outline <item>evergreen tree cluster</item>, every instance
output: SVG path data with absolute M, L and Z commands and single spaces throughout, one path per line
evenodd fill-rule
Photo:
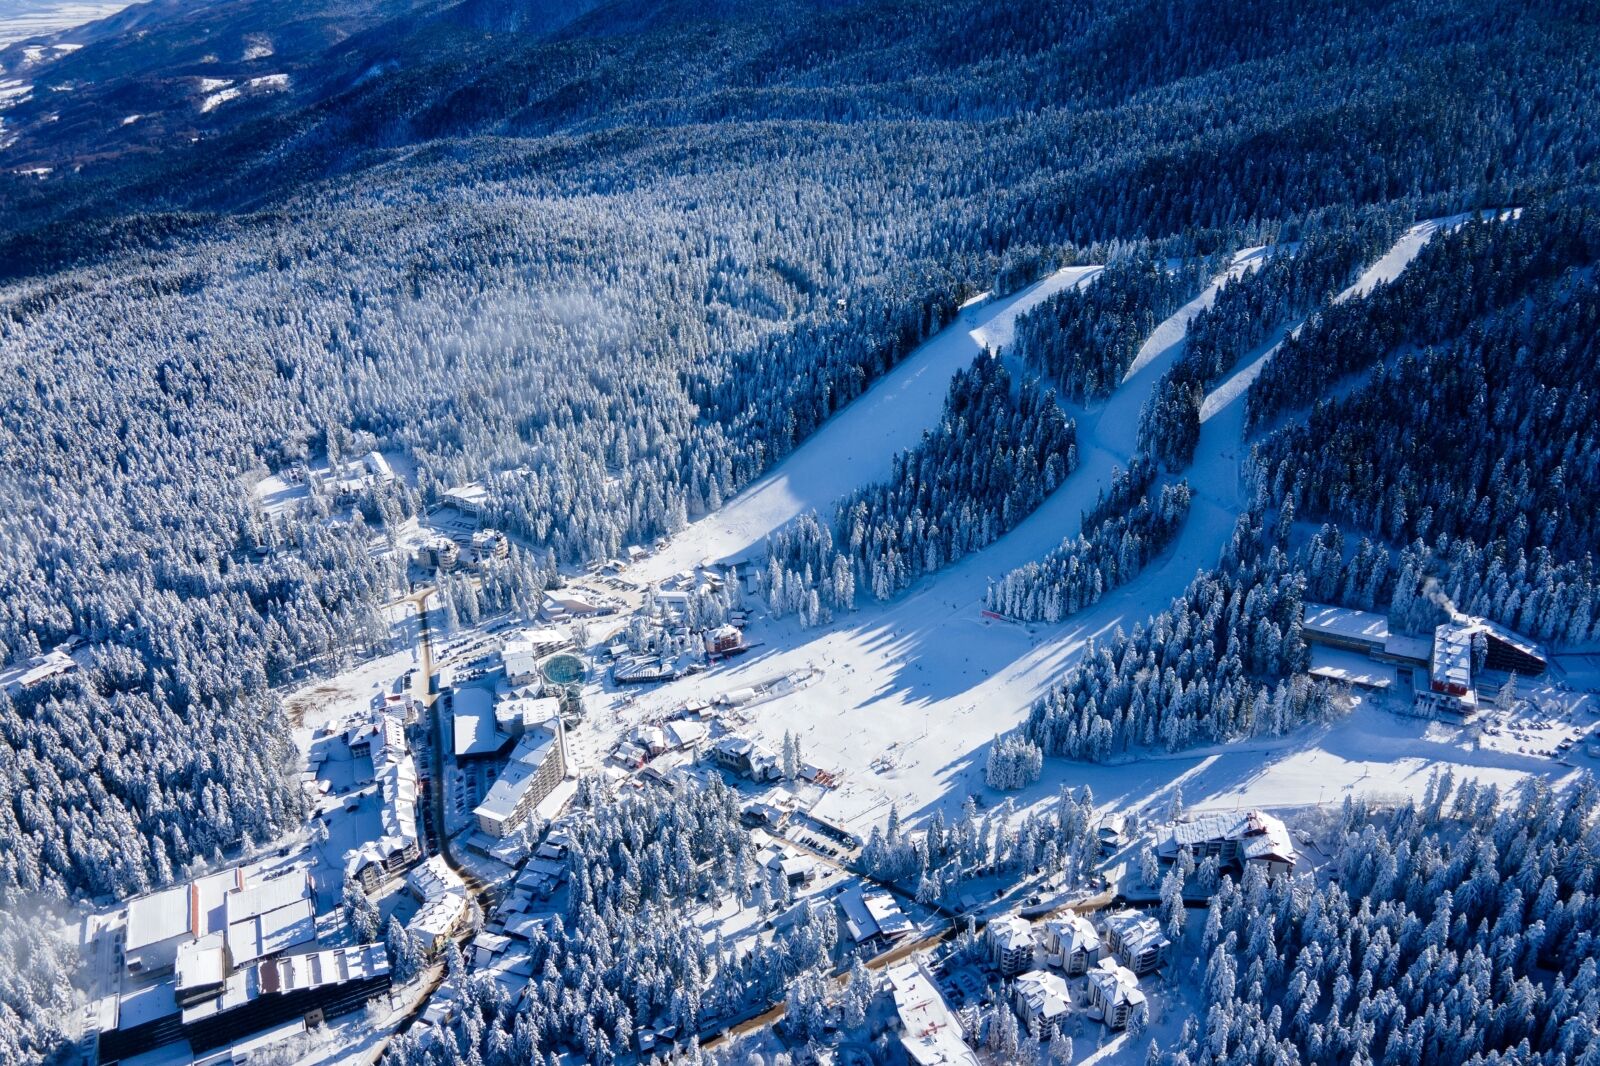
M 1576 266 L 1586 266 L 1600 259 L 1600 215 L 1584 201 L 1526 208 L 1515 217 L 1474 216 L 1455 229 L 1432 236 L 1398 278 L 1365 295 L 1323 308 L 1273 353 L 1247 394 L 1246 431 L 1252 433 L 1285 411 L 1308 406 L 1343 377 L 1371 368 L 1404 345 L 1436 345 L 1460 335 L 1472 321 L 1525 297 L 1530 286 Z
M 995 738 L 990 747 L 985 766 L 985 783 L 991 788 L 1002 791 L 1019 789 L 1037 780 L 1042 772 L 1043 751 L 1022 733 L 1012 732 Z
M 1310 233 L 1297 243 L 1280 242 L 1259 267 L 1227 280 L 1218 291 L 1214 302 L 1190 320 L 1183 350 L 1156 387 L 1141 414 L 1139 449 L 1174 469 L 1189 464 L 1199 437 L 1199 414 L 1206 393 L 1230 371 L 1240 359 L 1314 307 L 1324 304 L 1353 281 L 1361 270 L 1389 249 L 1411 219 L 1402 208 L 1385 208 L 1328 220 L 1329 228 Z
M 0 906 L 0 1061 L 21 1066 L 35 1066 L 46 1061 L 67 1038 L 70 1011 L 75 1007 L 71 982 L 80 962 L 75 947 L 62 937 L 48 918 L 26 917 L 19 908 Z
M 1144 250 L 1106 265 L 1091 284 L 1072 287 L 1050 298 L 1017 319 L 1012 353 L 1020 356 L 1028 367 L 1053 379 L 1067 396 L 1078 403 L 1106 398 L 1119 385 L 1143 343 L 1159 324 L 1197 294 L 1216 269 L 1210 260 L 1191 260 L 1171 269 Z
M 1131 580 L 1172 541 L 1188 512 L 1193 493 L 1185 480 L 1163 486 L 1154 505 L 1146 494 L 1138 497 L 1125 511 L 1110 514 L 1103 505 L 1085 514 L 1081 533 L 1051 551 L 1043 560 L 1017 567 L 986 589 L 987 609 L 1017 619 L 1054 623 L 1098 602 L 1105 593 Z M 1121 490 L 1130 475 L 1120 471 L 1113 483 L 1113 497 L 1127 494 Z
M 933 905 L 954 898 L 965 880 L 997 874 L 1019 876 L 1040 869 L 1078 879 L 1088 876 L 1100 858 L 1099 824 L 1092 791 L 1086 786 L 1079 791 L 1064 787 L 1052 805 L 1035 808 L 1019 819 L 1012 798 L 980 816 L 976 803 L 970 795 L 953 823 L 936 807 L 921 834 L 904 831 L 896 808 L 892 808 L 886 827 L 874 827 L 860 855 L 863 868 L 875 878 L 914 885 L 919 901 Z M 1029 780 L 1038 779 L 1036 768 Z
M 1206 966 L 1198 1017 L 1186 1022 L 1178 1047 L 1167 1060 L 1175 1066 L 1327 1066 L 1355 1062 L 1399 1066 L 1429 1062 L 1566 1066 L 1600 1060 L 1600 865 L 1595 846 L 1597 795 L 1592 780 L 1559 790 L 1534 780 L 1510 797 L 1469 780 L 1457 787 L 1448 774 L 1431 780 L 1425 795 L 1390 813 L 1347 802 L 1335 878 L 1320 887 L 1298 877 L 1269 880 L 1253 869 L 1237 885 L 1230 876 L 1212 900 L 1203 936 Z
M 1144 747 L 1172 750 L 1260 735 L 1280 734 L 1304 722 L 1324 720 L 1336 712 L 1329 691 L 1303 675 L 1309 655 L 1301 633 L 1304 576 L 1276 543 L 1260 543 L 1261 532 L 1245 514 L 1234 534 L 1231 563 L 1197 578 L 1169 608 L 1126 636 L 1120 632 L 1107 644 L 1090 648 L 1056 685 L 1035 703 L 1022 729 L 1046 754 L 1088 761 L 1107 761 Z
M 1494 314 L 1445 347 L 1401 358 L 1395 367 L 1378 366 L 1367 384 L 1342 401 L 1319 403 L 1305 424 L 1284 427 L 1257 447 L 1263 485 L 1275 498 L 1290 497 L 1299 513 L 1349 524 L 1395 543 L 1448 536 L 1486 545 L 1501 542 L 1508 560 L 1546 549 L 1559 562 L 1585 561 L 1600 545 L 1595 517 L 1600 511 L 1600 283 L 1584 270 L 1543 285 L 1531 299 Z
M 915 448 L 897 455 L 890 479 L 856 491 L 836 505 L 840 539 L 863 583 L 880 600 L 891 598 L 917 579 L 993 542 L 1028 516 L 1077 466 L 1075 427 L 1056 404 L 1053 395 L 1029 380 L 1016 387 L 1001 360 L 984 353 L 953 379 L 940 423 Z

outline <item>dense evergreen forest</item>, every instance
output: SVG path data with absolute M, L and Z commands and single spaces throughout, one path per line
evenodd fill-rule
M 1186 1023 L 1171 1066 L 1366 1063 L 1387 1066 L 1422 1062 L 1588 1064 L 1600 1057 L 1600 940 L 1596 893 L 1596 792 L 1592 782 L 1559 792 L 1535 782 L 1510 797 L 1469 781 L 1457 786 L 1448 775 L 1432 780 L 1424 796 L 1393 812 L 1349 802 L 1341 817 L 1343 841 L 1335 879 L 1325 887 L 1250 873 L 1238 885 L 1229 877 L 1212 901 L 1202 937 L 1206 959 L 1199 1016 Z
M 1045 754 L 1096 762 L 1111 761 L 1143 747 L 1171 750 L 1259 735 L 1279 734 L 1305 722 L 1325 719 L 1337 712 L 1330 692 L 1304 676 L 1309 653 L 1300 631 L 1305 577 L 1274 531 L 1263 526 L 1260 515 L 1241 515 L 1222 567 L 1198 577 L 1166 611 L 1090 650 L 1033 706 L 1020 734 Z
M 1071 287 L 1018 318 L 1011 354 L 1019 355 L 1026 365 L 1053 378 L 1068 397 L 1077 402 L 1104 398 L 1116 388 L 1136 358 L 1141 345 L 1159 323 L 1197 294 L 1216 266 L 1208 261 L 1192 260 L 1170 270 L 1145 251 L 1108 264 L 1091 285 Z
M 1595 27 L 1582 4 L 1209 3 L 863 3 L 597 8 L 549 39 L 476 25 L 456 38 L 401 11 L 297 75 L 298 90 L 230 125 L 225 108 L 181 144 L 91 159 L 19 110 L 30 159 L 55 159 L 51 177 L 0 176 L 1 460 L 8 504 L 0 513 L 0 657 L 14 662 L 81 635 L 79 674 L 0 697 L 0 900 L 128 893 L 168 880 L 189 863 L 274 835 L 303 814 L 275 684 L 387 646 L 379 608 L 404 587 L 385 529 L 465 479 L 488 483 L 489 517 L 536 548 L 506 579 L 505 598 L 527 597 L 551 569 L 679 528 L 769 467 L 985 288 L 1012 289 L 1067 261 L 1114 259 L 1146 240 L 1185 260 L 1265 241 L 1302 242 L 1301 263 L 1338 218 L 1399 218 L 1517 202 L 1594 179 Z M 251 497 L 257 479 L 297 463 L 377 447 L 406 456 L 417 481 L 353 515 L 267 514 Z M 1404 489 L 1406 517 L 1380 525 L 1420 535 L 1420 508 L 1433 503 L 1432 533 L 1447 526 L 1531 552 L 1544 532 L 1563 566 L 1589 543 L 1571 516 L 1585 504 L 1581 447 L 1520 540 L 1513 516 L 1446 513 L 1428 481 Z M 1179 274 L 1174 292 L 1151 276 L 1119 315 L 1082 319 L 1095 352 L 1058 372 L 1089 395 L 1127 359 L 1128 337 L 1194 283 Z M 969 531 L 940 526 L 942 540 L 907 542 L 881 580 L 863 554 L 857 581 L 874 593 L 955 554 Z M 1387 496 L 1342 497 L 1333 472 L 1310 471 L 1298 494 L 1309 512 L 1393 510 Z M 1271 566 L 1255 574 L 1282 642 L 1241 637 L 1270 661 L 1293 648 Z M 1243 728 L 1244 681 L 1228 676 L 1235 708 L 1199 730 L 1227 736 Z M 1376 417 L 1356 409 L 1340 450 L 1365 455 Z M 1554 401 L 1532 391 L 1503 401 L 1516 419 Z M 968 442 L 974 470 L 995 463 L 999 437 Z M 1505 476 L 1554 453 L 1522 440 Z M 879 544 L 878 531 L 852 523 L 841 552 Z M 1419 362 L 1408 386 L 1462 390 Z M 76 52 L 73 64 L 108 63 L 107 44 Z M 1496 369 L 1529 370 L 1498 349 L 1480 355 Z M 1580 418 L 1586 393 L 1558 401 L 1564 417 Z M 1532 376 L 1575 368 L 1559 353 Z
M 1594 372 L 1600 361 L 1595 332 L 1600 315 L 1600 284 L 1586 267 L 1540 285 L 1525 299 L 1491 314 L 1442 347 L 1403 355 L 1394 365 L 1378 365 L 1367 382 L 1346 398 L 1318 404 L 1304 423 L 1284 427 L 1258 446 L 1261 469 L 1274 498 L 1288 495 L 1301 515 L 1332 518 L 1398 542 L 1447 536 L 1480 544 L 1501 543 L 1511 556 L 1546 549 L 1558 562 L 1581 562 L 1600 549 L 1595 514 L 1600 502 L 1600 397 Z
M 763 583 L 774 615 L 798 612 L 803 625 L 813 625 L 853 606 L 859 583 L 878 600 L 888 600 L 917 579 L 991 543 L 1027 516 L 1077 467 L 1073 424 L 1056 405 L 1053 395 L 1029 380 L 1016 386 L 1002 362 L 987 352 L 954 377 L 939 422 L 918 445 L 895 456 L 890 478 L 864 487 L 837 501 L 833 526 L 807 514 L 767 538 L 767 566 Z
M 990 585 L 985 596 L 988 609 L 1021 620 L 1055 622 L 1099 601 L 1106 592 L 1132 579 L 1172 541 L 1188 512 L 1193 493 L 1185 481 L 1162 486 L 1154 501 L 1149 496 L 1155 477 L 1155 465 L 1141 455 L 1113 478 L 1109 493 L 1102 493 L 1095 506 L 1082 515 L 1079 534 L 1066 540 L 1042 560 L 1020 566 Z
M 1306 235 L 1300 242 L 1282 242 L 1268 249 L 1269 256 L 1259 267 L 1225 282 L 1213 303 L 1189 322 L 1183 352 L 1157 386 L 1142 412 L 1139 449 L 1175 469 L 1191 461 L 1200 434 L 1200 415 L 1204 398 L 1246 354 L 1264 345 L 1312 308 L 1324 304 L 1354 280 L 1361 270 L 1390 248 L 1408 220 L 1404 211 L 1386 209 L 1367 212 L 1358 219 L 1335 219 L 1333 228 Z

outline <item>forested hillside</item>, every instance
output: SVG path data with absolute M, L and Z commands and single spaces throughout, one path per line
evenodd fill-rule
M 284 829 L 300 812 L 273 683 L 384 646 L 376 609 L 403 587 L 383 529 L 465 479 L 489 484 L 489 518 L 529 544 L 517 581 L 675 529 L 766 470 L 985 287 L 1016 288 L 1052 266 L 1153 240 L 1153 254 L 1187 258 L 1334 229 L 1343 212 L 1399 201 L 1395 218 L 1517 202 L 1594 177 L 1595 28 L 1582 6 L 1125 2 L 1071 6 L 864 0 L 852 5 L 603 5 L 547 37 L 450 7 L 401 8 L 334 45 L 298 50 L 292 89 L 250 108 L 188 114 L 169 137 L 119 151 L 109 103 L 50 119 L 39 106 L 52 82 L 141 75 L 115 38 L 88 41 L 67 67 L 40 69 L 34 102 L 7 117 L 19 162 L 55 167 L 46 177 L 0 177 L 0 362 L 0 449 L 9 506 L 0 512 L 0 649 L 15 660 L 77 634 L 89 641 L 80 675 L 0 700 L 0 892 L 127 893 L 164 880 L 190 860 Z M 299 460 L 378 447 L 414 462 L 418 480 L 360 520 L 262 513 L 250 499 L 255 479 Z M 1087 392 L 1127 357 L 1115 328 Z M 1557 526 L 1581 497 L 1558 489 Z
M 1203 935 L 1205 956 L 1200 1015 L 1185 1024 L 1173 1066 L 1370 1062 L 1378 1066 L 1422 1062 L 1587 1063 L 1600 1054 L 1595 1019 L 1600 1008 L 1594 849 L 1597 798 L 1592 784 L 1561 793 L 1533 783 L 1513 797 L 1446 776 L 1431 781 L 1421 800 L 1389 813 L 1350 803 L 1340 819 L 1344 843 L 1334 883 L 1319 888 L 1247 874 L 1241 885 L 1228 879 L 1211 903 Z

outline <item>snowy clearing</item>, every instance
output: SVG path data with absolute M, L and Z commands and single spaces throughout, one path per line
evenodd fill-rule
M 780 463 L 719 510 L 696 521 L 673 537 L 667 548 L 635 567 L 631 576 L 657 582 L 706 558 L 741 559 L 760 550 L 767 534 L 811 509 L 827 515 L 833 503 L 851 490 L 889 476 L 895 454 L 914 446 L 924 432 L 937 424 L 952 377 L 971 363 L 993 336 L 1010 336 L 1016 316 L 1055 292 L 1094 277 L 1100 267 L 1068 267 L 1012 296 L 996 301 L 970 302 L 953 323 L 923 344 Z
M 1217 294 L 1215 284 L 1153 331 L 1117 393 L 1098 409 L 1076 409 L 1080 466 L 1034 513 L 998 541 L 922 581 L 888 604 L 868 603 L 821 631 L 802 631 L 794 620 L 765 621 L 754 635 L 764 644 L 735 665 L 636 695 L 624 712 L 631 722 L 659 715 L 693 697 L 709 698 L 774 673 L 813 667 L 823 674 L 815 686 L 752 711 L 748 731 L 775 745 L 789 729 L 801 735 L 809 760 L 843 774 L 843 784 L 823 797 L 815 812 L 862 832 L 885 817 L 891 803 L 914 820 L 941 808 L 952 814 L 969 793 L 986 793 L 981 772 L 990 739 L 1022 721 L 1033 701 L 1095 641 L 1141 623 L 1179 594 L 1199 571 L 1214 565 L 1241 509 L 1242 396 L 1265 351 L 1215 390 L 1187 476 L 1197 495 L 1174 545 L 1137 577 L 1085 611 L 1056 625 L 1024 625 L 985 619 L 980 612 L 988 581 L 1055 548 L 1135 448 L 1139 410 L 1181 349 L 1185 326 Z M 1105 799 L 1133 800 L 1165 788 L 1177 777 L 1195 778 L 1192 801 L 1312 804 L 1325 789 L 1411 789 L 1432 766 L 1455 762 L 1502 784 L 1549 766 L 1549 760 L 1468 751 L 1426 739 L 1424 723 L 1400 720 L 1359 703 L 1351 719 L 1275 740 L 1106 768 L 1047 759 L 1046 777 L 1025 795 L 1042 798 L 1066 783 L 1090 782 Z M 708 557 L 737 556 L 758 547 L 764 534 L 809 507 L 823 507 L 855 485 L 881 477 L 893 455 L 936 417 L 947 378 L 987 341 L 1009 335 L 1009 322 L 1038 288 L 998 304 L 971 309 L 729 507 L 689 527 L 665 550 L 629 575 L 656 579 Z M 1351 287 L 1355 293 L 1399 273 L 1442 222 L 1420 223 Z M 1263 254 L 1256 248 L 1240 254 L 1231 271 L 1249 270 Z

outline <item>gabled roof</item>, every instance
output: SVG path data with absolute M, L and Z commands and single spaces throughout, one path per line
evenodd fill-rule
M 1048 1020 L 1057 1018 L 1069 1012 L 1070 996 L 1067 984 L 1060 976 L 1045 970 L 1033 970 L 1017 976 L 1014 988 L 1025 1004 L 1030 1015 Z

